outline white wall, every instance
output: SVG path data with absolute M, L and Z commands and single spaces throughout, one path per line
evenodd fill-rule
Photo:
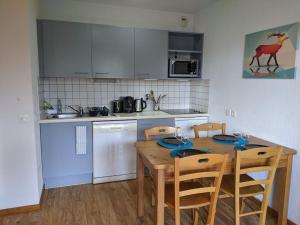
M 230 131 L 238 129 L 295 149 L 300 149 L 300 98 L 299 59 L 297 59 L 297 78 L 293 80 L 271 80 L 265 79 L 256 80 L 242 79 L 242 71 L 244 42 L 245 34 L 292 23 L 300 21 L 300 4 L 299 0 L 227 0 L 220 1 L 200 12 L 195 22 L 196 30 L 205 33 L 204 71 L 205 77 L 211 79 L 209 111 L 213 120 L 226 122 Z M 299 212 L 300 204 L 300 192 L 296 191 L 300 182 L 300 157 L 298 156 L 294 159 L 289 214 L 289 218 L 295 222 L 300 223 L 300 216 Z M 237 118 L 233 118 L 225 117 L 225 107 L 237 110 Z
M 192 31 L 194 28 L 194 16 L 190 14 L 160 11 L 126 7 L 112 6 L 96 3 L 67 0 L 40 0 L 40 13 L 39 18 L 44 19 L 60 20 L 69 21 L 105 24 L 120 26 L 162 29 L 171 30 L 183 30 Z M 182 29 L 180 26 L 180 19 L 184 14 L 189 20 L 189 27 Z
M 39 67 L 38 50 L 37 31 L 37 27 L 36 22 L 39 11 L 39 4 L 38 0 L 29 0 L 29 26 L 30 38 L 31 58 L 32 80 L 33 107 L 34 113 L 34 118 L 35 138 L 36 158 L 38 177 L 38 186 L 39 194 L 41 197 L 43 186 L 42 165 L 41 154 L 40 131 L 40 122 L 39 124 L 40 116 L 39 93 Z
M 0 114 L 0 209 L 37 204 L 39 203 L 42 185 L 41 172 L 41 167 L 38 118 L 39 113 L 37 105 L 38 101 L 37 94 L 37 73 L 38 75 L 36 43 L 35 2 L 32 0 L 0 0 L 0 25 L 1 29 L 0 42 L 0 103 L 1 107 Z M 26 121 L 20 121 L 20 115 L 24 115 Z

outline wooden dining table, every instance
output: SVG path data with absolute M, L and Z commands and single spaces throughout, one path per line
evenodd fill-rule
M 164 225 L 164 213 L 165 185 L 166 181 L 172 179 L 174 168 L 174 161 L 170 154 L 171 149 L 167 149 L 158 145 L 156 141 L 140 141 L 136 143 L 137 155 L 137 183 L 138 189 L 137 206 L 137 213 L 138 217 L 143 217 L 144 213 L 144 189 L 145 167 L 148 169 L 153 179 L 155 200 L 155 225 Z M 283 152 L 281 156 L 277 172 L 281 172 L 279 183 L 280 193 L 278 196 L 280 201 L 278 213 L 278 225 L 287 225 L 287 218 L 289 198 L 290 187 L 293 156 L 297 154 L 296 150 L 287 147 L 281 146 L 283 148 Z M 202 138 L 192 139 L 193 144 L 193 148 L 207 150 L 211 153 L 226 154 L 230 154 L 226 164 L 225 174 L 234 174 L 234 163 L 235 151 L 233 145 L 219 143 L 208 137 L 204 137 Z M 252 136 L 248 139 L 250 144 L 258 144 L 268 146 L 280 146 L 280 145 Z

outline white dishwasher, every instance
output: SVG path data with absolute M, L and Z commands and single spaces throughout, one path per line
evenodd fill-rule
M 93 122 L 93 184 L 100 183 L 132 179 L 136 178 L 136 154 L 135 143 L 137 140 L 137 120 L 131 120 L 127 121 L 119 121 L 97 122 Z

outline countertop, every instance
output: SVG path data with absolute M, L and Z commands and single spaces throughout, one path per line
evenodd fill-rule
M 210 115 L 206 113 L 180 114 L 176 115 L 172 115 L 165 112 L 159 111 L 144 111 L 146 112 L 136 113 L 123 113 L 107 116 L 103 116 L 93 117 L 85 116 L 81 117 L 64 119 L 50 118 L 51 119 L 45 118 L 41 118 L 40 121 L 41 124 L 50 123 L 57 123 L 76 122 L 87 122 L 108 121 L 129 120 L 149 119 L 166 118 L 184 118 L 203 117 L 207 117 Z

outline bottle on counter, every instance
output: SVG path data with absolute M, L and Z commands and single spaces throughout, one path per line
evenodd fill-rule
M 61 114 L 62 112 L 62 104 L 60 99 L 58 97 L 57 102 L 57 114 Z

